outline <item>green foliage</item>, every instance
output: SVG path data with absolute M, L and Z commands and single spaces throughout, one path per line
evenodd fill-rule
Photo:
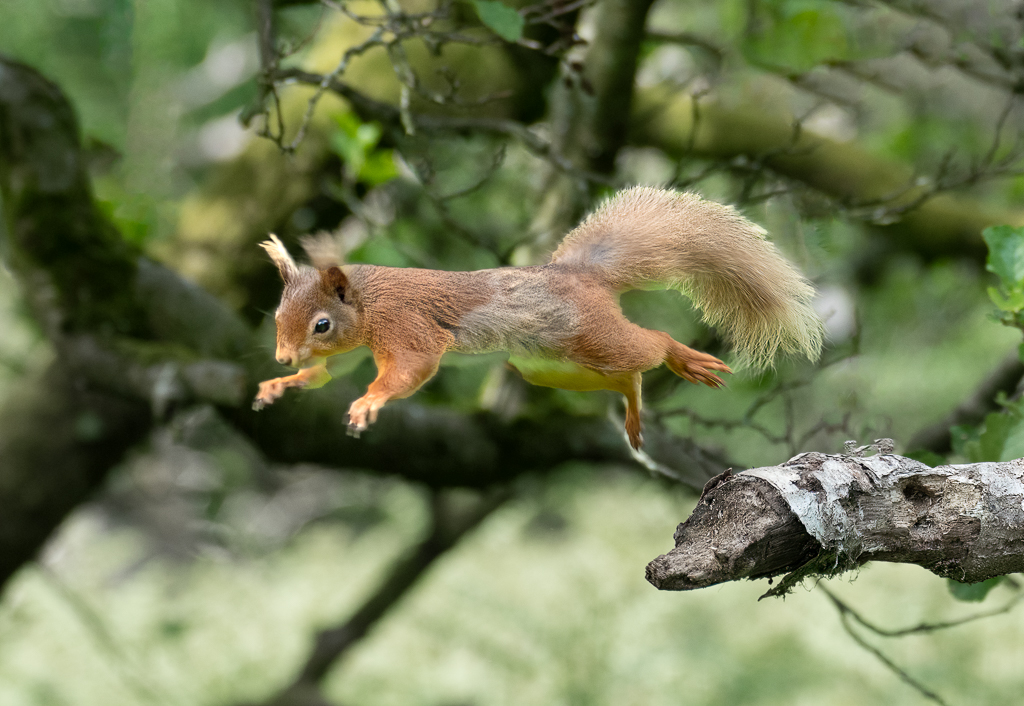
M 985 229 L 982 234 L 988 246 L 989 250 L 986 266 L 987 270 L 997 275 L 1000 281 L 1000 288 L 991 287 L 988 290 L 989 296 L 998 309 L 997 317 L 1003 324 L 1024 330 L 1024 228 L 1001 225 Z
M 182 73 L 202 61 L 213 39 L 237 38 L 249 30 L 251 12 L 249 4 L 238 1 L 210 2 L 203 0 L 184 0 L 138 3 L 128 0 L 3 0 L 3 20 L 0 24 L 0 46 L 4 52 L 32 65 L 57 82 L 70 96 L 83 122 L 83 131 L 121 149 L 125 145 L 131 120 L 141 101 L 150 98 L 154 91 L 171 91 Z M 155 129 L 145 140 L 160 140 L 159 130 Z
M 987 415 L 982 425 L 976 428 L 961 426 L 952 427 L 951 432 L 954 451 L 973 463 L 1006 461 L 1024 457 L 1024 399 L 1013 403 L 1006 403 L 1003 410 Z
M 399 267 L 408 267 L 416 264 L 396 247 L 389 239 L 381 237 L 375 237 L 367 240 L 364 244 L 348 253 L 346 260 L 355 263 L 371 263 L 384 266 Z
M 946 158 L 953 144 L 960 150 L 975 153 L 987 148 L 991 135 L 987 125 L 982 128 L 968 123 L 952 122 L 927 113 L 924 109 L 918 109 L 912 119 L 904 123 L 890 134 L 885 141 L 885 149 L 894 156 L 920 165 L 924 162 L 933 166 L 921 166 L 922 171 L 932 171 L 936 162 Z
M 989 248 L 986 268 L 999 277 L 1000 287 L 988 287 L 989 298 L 998 306 L 997 318 L 1004 324 L 1017 328 L 1024 328 L 1024 228 L 997 226 L 984 229 L 983 236 Z M 958 426 L 951 429 L 952 440 L 954 451 L 971 462 L 1006 461 L 1024 457 L 1024 399 L 1009 403 L 1003 395 L 996 399 L 1004 409 L 987 415 L 980 427 Z
M 984 600 L 991 590 L 1000 584 L 1005 577 L 999 576 L 980 582 L 972 584 L 962 583 L 951 579 L 947 579 L 947 583 L 950 594 L 957 599 L 966 602 L 980 602 Z
M 502 38 L 509 42 L 516 42 L 522 37 L 524 26 L 524 19 L 516 10 L 496 0 L 471 0 L 474 7 L 482 23 Z
M 997 275 L 1007 287 L 1020 288 L 1024 283 L 1024 228 L 1019 228 L 1004 225 L 987 228 L 983 232 L 983 236 L 990 250 L 987 262 L 987 269 Z
M 97 204 L 101 211 L 117 228 L 125 239 L 135 245 L 141 246 L 157 229 L 160 218 L 159 207 L 156 201 L 146 194 L 132 193 L 125 193 L 108 182 L 106 191 L 114 191 L 97 197 Z
M 758 3 L 759 12 L 749 28 L 747 40 L 743 47 L 746 57 L 753 63 L 787 67 L 794 70 L 807 70 L 824 61 L 845 58 L 849 45 L 847 31 L 834 3 L 817 0 L 768 0 Z
M 392 179 L 398 175 L 394 160 L 393 150 L 377 148 L 384 131 L 377 122 L 362 123 L 354 113 L 341 113 L 333 117 L 338 129 L 331 134 L 330 143 L 333 151 L 342 158 L 346 175 L 350 180 L 362 182 L 370 186 L 376 186 Z

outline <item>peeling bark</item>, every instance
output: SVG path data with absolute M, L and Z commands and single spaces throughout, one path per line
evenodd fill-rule
M 675 530 L 676 547 L 647 566 L 647 580 L 662 590 L 687 590 L 743 578 L 769 577 L 791 572 L 771 594 L 783 593 L 804 576 L 829 576 L 874 560 L 917 564 L 938 575 L 970 584 L 1024 569 L 1024 461 L 929 467 L 912 459 L 885 453 L 870 457 L 804 453 L 779 466 L 754 469 L 725 478 L 703 495 L 691 517 Z

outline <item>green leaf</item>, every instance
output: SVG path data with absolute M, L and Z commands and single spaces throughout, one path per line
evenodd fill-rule
M 996 287 L 991 287 L 991 286 L 986 289 L 990 299 L 996 307 L 1002 311 L 1013 311 L 1012 305 L 1008 300 Z
M 980 434 L 979 428 L 968 425 L 953 425 L 950 430 L 952 451 L 956 454 L 965 458 L 970 459 L 972 455 L 973 445 L 977 445 Z
M 368 151 L 375 147 L 379 141 L 382 134 L 382 130 L 380 126 L 374 123 L 363 123 L 356 128 L 355 138 L 359 145 Z
M 371 186 L 376 186 L 392 179 L 399 175 L 392 150 L 377 150 L 368 156 L 359 174 L 359 179 Z
M 522 16 L 514 9 L 496 0 L 471 0 L 482 23 L 502 38 L 509 42 L 515 42 L 521 39 L 525 22 Z
M 1024 457 L 1024 418 L 1015 414 L 1007 414 L 1003 416 L 1009 417 L 1011 421 L 1007 427 L 1001 450 L 997 461 L 1009 461 Z
M 1002 457 L 1007 438 L 1010 434 L 1014 420 L 1007 414 L 1000 412 L 996 412 L 986 415 L 984 429 L 978 439 L 976 446 L 970 447 L 968 457 L 971 462 L 999 461 Z
M 952 443 L 955 451 L 964 456 L 972 463 L 985 462 L 1006 461 L 1024 457 L 1024 401 L 1007 404 L 1003 411 L 991 413 L 986 416 L 983 425 L 977 430 L 958 426 L 951 429 Z
M 1018 286 L 1009 289 L 1006 295 L 993 287 L 989 287 L 987 291 L 992 302 L 1002 311 L 1013 312 L 1021 311 L 1024 307 L 1024 289 Z
M 1024 283 L 1024 229 L 1005 225 L 986 228 L 982 233 L 983 237 L 988 245 L 989 251 L 986 267 L 989 271 L 995 273 L 1002 281 L 1006 289 L 1011 292 L 1019 290 Z
M 947 585 L 951 594 L 958 600 L 972 602 L 979 602 L 983 600 L 993 588 L 1001 583 L 1004 577 L 999 576 L 981 582 L 972 584 L 962 583 L 951 579 L 947 579 Z
M 376 149 L 384 132 L 379 124 L 373 122 L 363 123 L 352 113 L 343 113 L 333 118 L 338 127 L 330 136 L 331 149 L 342 158 L 346 171 L 349 176 L 374 186 L 394 178 L 398 172 L 394 162 L 393 151 L 389 149 Z

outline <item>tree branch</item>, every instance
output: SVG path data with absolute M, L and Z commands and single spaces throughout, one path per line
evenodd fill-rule
M 59 89 L 26 65 L 0 57 L 0 184 L 4 221 L 4 256 L 33 315 L 53 344 L 59 358 L 48 369 L 18 382 L 0 410 L 0 586 L 31 557 L 68 512 L 93 493 L 124 453 L 147 437 L 157 407 L 207 397 L 222 404 L 241 401 L 241 369 L 224 361 L 204 360 L 204 356 L 232 355 L 248 348 L 248 329 L 216 300 L 158 266 L 140 259 L 94 205 L 80 147 L 75 114 Z
M 794 120 L 781 106 L 732 107 L 711 99 L 700 102 L 701 120 L 694 122 L 693 95 L 658 86 L 637 92 L 630 143 L 657 147 L 674 156 L 695 156 L 729 161 L 742 154 L 785 177 L 800 182 L 833 198 L 852 215 L 858 215 L 901 246 L 930 257 L 954 255 L 968 256 L 983 262 L 986 250 L 980 234 L 989 225 L 1024 223 L 1024 212 L 994 209 L 951 193 L 929 194 L 926 200 L 919 199 L 930 187 L 917 183 L 913 170 L 905 163 L 872 155 L 853 144 L 842 143 L 794 128 Z M 876 210 L 884 217 L 876 223 L 873 215 Z M 905 205 L 913 203 L 914 209 L 903 214 Z
M 637 62 L 647 16 L 653 0 L 604 0 L 599 7 L 595 40 L 586 57 L 586 72 L 594 85 L 594 103 L 590 109 L 591 153 L 589 157 L 590 167 L 597 172 L 612 173 L 619 149 L 625 144 L 630 120 Z
M 417 582 L 436 560 L 455 545 L 511 496 L 507 490 L 500 489 L 475 498 L 467 508 L 458 503 L 447 491 L 433 491 L 431 495 L 431 520 L 427 536 L 403 558 L 397 561 L 372 595 L 341 625 L 321 631 L 316 637 L 315 646 L 295 681 L 278 695 L 266 702 L 267 706 L 299 706 L 325 703 L 319 692 L 319 685 L 339 659 L 375 625 Z
M 652 561 L 647 568 L 647 580 L 660 589 L 687 590 L 743 578 L 769 577 L 790 572 L 768 595 L 780 595 L 805 576 L 831 576 L 873 560 L 917 564 L 941 576 L 972 583 L 1024 569 L 1024 461 L 932 467 L 887 452 L 871 457 L 804 453 L 779 466 L 755 469 L 726 477 L 705 492 L 690 518 L 675 530 L 676 548 Z

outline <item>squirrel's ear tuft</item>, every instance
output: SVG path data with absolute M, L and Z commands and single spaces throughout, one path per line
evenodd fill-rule
M 337 292 L 342 301 L 345 301 L 345 295 L 348 285 L 348 280 L 341 268 L 336 265 L 323 270 L 319 270 L 323 282 L 331 289 Z
M 300 239 L 301 244 L 314 268 L 322 270 L 341 265 L 343 261 L 340 244 L 334 236 L 327 232 L 322 232 L 312 236 L 305 236 Z
M 260 246 L 264 248 L 274 263 L 278 268 L 282 279 L 286 284 L 294 280 L 298 274 L 298 267 L 279 239 L 274 234 L 270 234 L 270 240 L 260 243 Z

